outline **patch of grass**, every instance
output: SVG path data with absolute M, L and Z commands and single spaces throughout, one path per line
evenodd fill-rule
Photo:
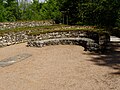
M 64 29 L 59 29 L 57 30 L 53 29 L 49 30 L 45 30 L 39 31 L 41 30 L 37 31 L 33 31 L 28 34 L 29 35 L 36 35 L 48 33 L 57 32 L 63 32 L 76 31 L 80 31 L 91 32 L 95 32 L 100 34 L 107 33 L 109 32 L 102 30 L 104 29 L 85 29 L 87 28 L 83 29 L 84 28 L 80 29 L 74 28 L 66 29 L 62 28 Z
M 90 28 L 88 28 L 80 26 L 72 26 L 74 27 L 67 25 L 63 25 L 55 24 L 57 25 L 43 26 L 29 27 L 24 27 L 12 29 L 2 30 L 0 30 L 0 35 L 4 35 L 5 33 L 16 32 L 26 31 L 30 31 L 31 32 L 27 35 L 36 35 L 48 33 L 55 32 L 61 32 L 76 31 L 80 31 L 91 32 L 95 32 L 103 34 L 101 33 L 108 33 L 102 29 Z

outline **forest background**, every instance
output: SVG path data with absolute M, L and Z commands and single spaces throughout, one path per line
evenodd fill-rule
M 45 0 L 45 2 L 40 2 L 37 0 L 33 0 L 33 3 L 21 3 L 19 4 L 15 1 L 17 0 L 0 0 L 0 22 L 4 22 L 8 21 L 12 22 L 13 21 L 19 21 L 38 20 L 46 20 L 53 19 L 57 23 L 71 24 L 71 25 L 75 24 L 80 25 L 88 25 L 111 28 L 116 27 L 120 27 L 120 0 Z

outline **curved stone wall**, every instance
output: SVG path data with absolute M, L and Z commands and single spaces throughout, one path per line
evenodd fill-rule
M 87 37 L 88 36 L 86 32 L 80 31 L 63 31 L 65 32 L 61 31 L 63 32 L 58 31 L 60 32 L 55 32 L 47 33 L 36 35 L 32 35 L 28 36 L 29 41 L 30 40 L 35 40 L 33 41 L 40 40 L 50 39 L 59 38 L 69 38 L 74 37 L 72 38 L 81 37 Z
M 51 45 L 57 45 L 62 44 L 62 45 L 66 44 L 79 45 L 84 46 L 82 47 L 87 48 L 87 50 L 92 51 L 99 50 L 103 50 L 104 48 L 104 51 L 109 43 L 109 35 L 107 34 L 108 35 L 104 34 L 99 34 L 94 32 L 78 31 L 65 31 L 63 32 L 57 32 L 47 33 L 36 35 L 28 36 L 28 41 L 27 46 L 34 47 L 41 47 Z
M 41 47 L 53 45 L 79 45 L 84 47 L 85 49 L 86 50 L 90 50 L 88 51 L 92 50 L 90 51 L 95 51 L 99 49 L 98 46 L 98 44 L 94 42 L 94 40 L 87 38 L 82 38 L 78 37 L 80 38 L 60 38 L 50 39 L 35 41 L 28 41 L 27 46 L 30 47 Z
M 49 45 L 66 44 L 80 45 L 86 48 L 86 46 L 89 50 L 93 50 L 97 48 L 97 49 L 101 50 L 105 50 L 108 45 L 110 41 L 110 39 L 109 34 L 103 33 L 102 34 L 92 31 L 89 32 L 89 31 L 72 30 L 68 31 L 57 31 L 49 33 L 43 33 L 42 35 L 42 33 L 38 35 L 30 35 L 28 34 L 32 31 L 30 30 L 27 31 L 13 32 L 6 33 L 1 36 L 0 37 L 0 47 L 8 46 L 11 45 L 24 42 L 28 42 L 27 46 L 32 46 L 37 47 Z M 52 26 L 53 22 L 50 22 L 49 25 L 51 24 Z M 45 43 L 40 43 L 43 42 Z M 48 25 L 47 23 L 46 25 Z M 79 41 L 78 39 L 79 37 Z M 73 39 L 70 39 L 71 38 Z

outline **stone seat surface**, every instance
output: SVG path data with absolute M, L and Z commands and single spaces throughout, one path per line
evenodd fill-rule
M 91 42 L 91 43 L 94 43 L 94 40 L 88 38 L 55 38 L 55 39 L 39 40 L 39 41 L 30 41 L 30 42 L 28 42 L 29 45 L 30 43 L 36 43 L 36 44 L 45 44 L 45 43 L 50 43 L 51 44 L 55 42 L 57 43 L 57 42 L 61 44 L 63 42 L 64 43 L 66 41 L 66 42 L 73 42 L 74 43 L 74 42 L 78 42 L 79 43 L 80 41 L 84 41 L 84 42 Z M 60 42 L 61 42 L 61 43 Z
M 87 50 L 92 50 L 90 51 L 94 50 L 93 51 L 98 49 L 98 44 L 94 42 L 94 40 L 87 38 L 57 38 L 53 39 L 49 39 L 43 40 L 29 41 L 27 44 L 28 47 L 42 47 L 52 45 L 79 45 L 85 47 L 83 48 L 87 48 Z
M 55 41 L 66 40 L 70 40 L 81 41 L 94 42 L 94 40 L 87 38 L 57 38 L 55 39 L 50 39 L 38 41 L 34 41 L 34 42 L 39 43 L 43 43 L 51 41 Z
M 110 42 L 120 42 L 120 38 L 115 36 L 110 36 Z

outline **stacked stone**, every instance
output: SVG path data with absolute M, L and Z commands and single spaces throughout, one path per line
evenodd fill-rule
M 69 31 L 65 32 L 54 32 L 50 33 L 40 34 L 36 36 L 28 36 L 29 39 L 37 41 L 35 40 L 43 40 L 48 39 L 61 38 L 72 38 L 73 36 L 73 38 L 77 37 L 75 38 L 80 37 L 85 37 L 88 35 L 84 32 L 80 31 Z
M 99 48 L 101 52 L 105 52 L 105 51 L 110 49 L 110 36 L 108 34 L 104 34 L 100 36 L 99 37 Z
M 54 21 L 52 20 L 47 20 L 45 21 L 37 21 L 27 22 L 29 21 L 23 22 L 8 22 L 0 23 L 0 30 L 2 30 L 14 28 L 27 27 L 31 27 L 40 26 L 53 25 L 54 23 Z
M 7 33 L 1 36 L 0 37 L 0 47 L 7 46 L 15 44 L 24 42 L 28 41 L 28 45 L 26 46 L 44 47 L 42 46 L 55 45 L 62 44 L 62 45 L 66 44 L 79 45 L 83 46 L 85 49 L 86 50 L 92 51 L 99 50 L 103 51 L 106 50 L 106 46 L 107 48 L 110 41 L 110 38 L 108 34 L 103 34 L 101 35 L 96 32 L 77 31 L 63 31 L 47 33 L 36 35 L 30 35 L 29 37 L 28 33 L 32 31 L 21 31 L 19 32 L 15 32 L 17 33 L 13 32 Z M 28 25 L 32 26 L 36 25 L 37 26 L 41 25 L 41 23 L 44 23 L 44 25 L 49 25 L 48 24 L 48 23 L 46 24 L 46 22 L 26 22 L 28 23 L 22 22 L 24 23 L 20 22 L 15 24 L 19 27 L 22 26 L 28 26 Z M 10 28 L 14 26 L 14 23 L 9 23 L 3 24 L 4 23 L 0 24 L 2 26 L 6 25 L 11 26 Z M 53 22 L 49 22 L 49 24 L 53 25 Z M 65 27 L 67 30 L 67 28 L 71 28 L 72 26 L 70 27 Z M 92 40 L 94 41 L 91 41 Z
M 86 50 L 93 51 L 98 50 L 98 44 L 93 42 L 95 41 L 94 40 L 87 38 L 58 38 L 54 39 L 40 40 L 42 41 L 38 40 L 40 41 L 33 41 L 31 42 L 30 40 L 27 44 L 27 46 L 30 47 L 41 47 L 53 45 L 79 45 L 83 46 Z
M 27 37 L 29 37 L 25 34 L 27 33 L 23 31 L 24 32 L 19 32 L 15 33 L 13 32 L 5 34 L 2 36 L 0 36 L 0 47 L 9 46 L 11 45 L 20 43 L 25 42 L 27 41 Z
M 28 36 L 28 41 L 29 39 L 27 46 L 34 47 L 32 46 L 36 47 L 40 47 L 52 45 L 57 45 L 62 44 L 62 45 L 66 44 L 79 45 L 83 46 L 85 48 L 85 52 L 86 50 L 93 51 L 99 51 L 104 50 L 107 46 L 107 45 L 109 42 L 109 36 L 108 34 L 103 36 L 96 33 L 93 33 L 89 32 L 91 33 L 80 31 L 67 31 L 63 32 L 56 32 L 41 34 L 34 36 Z M 79 40 L 76 39 L 79 38 Z M 75 39 L 70 39 L 73 38 Z M 103 37 L 105 38 L 102 38 Z M 94 41 L 91 41 L 92 40 Z

